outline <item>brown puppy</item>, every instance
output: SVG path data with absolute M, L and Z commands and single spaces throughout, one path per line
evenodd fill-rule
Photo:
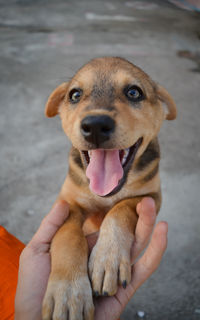
M 119 284 L 125 288 L 131 279 L 130 249 L 134 240 L 134 232 L 137 221 L 136 205 L 145 196 L 150 196 L 154 198 L 158 213 L 161 202 L 161 197 L 159 173 L 159 164 L 160 156 L 157 136 L 164 119 L 173 120 L 176 116 L 176 108 L 173 100 L 165 89 L 153 82 L 149 76 L 136 66 L 121 58 L 106 57 L 92 60 L 80 69 L 70 82 L 61 84 L 49 97 L 46 107 L 46 116 L 51 117 L 60 114 L 64 131 L 73 144 L 69 161 L 69 172 L 60 193 L 59 198 L 67 201 L 70 205 L 70 216 L 54 237 L 51 248 L 52 266 L 47 289 L 43 305 L 43 319 L 80 319 L 93 319 L 94 310 L 92 296 L 92 289 L 95 295 L 114 295 Z M 89 271 L 92 287 L 88 277 L 88 249 L 85 234 L 100 229 L 98 240 L 90 256 L 89 263 Z M 164 109 L 163 102 L 167 107 L 167 113 Z

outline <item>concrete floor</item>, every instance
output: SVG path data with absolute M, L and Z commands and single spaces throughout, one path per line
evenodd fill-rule
M 45 102 L 50 92 L 60 83 L 70 78 L 79 67 L 93 57 L 108 55 L 123 56 L 138 65 L 151 75 L 153 79 L 165 86 L 174 98 L 177 104 L 179 114 L 177 121 L 165 123 L 160 134 L 162 155 L 161 172 L 163 195 L 163 205 L 158 218 L 169 222 L 169 242 L 168 249 L 159 269 L 137 293 L 128 305 L 121 319 L 137 319 L 136 312 L 142 309 L 145 313 L 145 319 L 158 320 L 200 320 L 200 141 L 200 92 L 199 87 L 200 79 L 199 66 L 200 24 L 199 15 L 190 11 L 184 11 L 165 1 L 122 1 L 118 0 L 100 1 L 63 1 L 1 0 L 0 21 L 0 97 L 1 114 L 0 119 L 1 158 L 0 201 L 1 210 L 0 223 L 23 241 L 27 242 L 39 226 L 41 220 L 51 207 L 58 193 L 67 171 L 67 156 L 69 149 L 69 143 L 62 131 L 59 118 L 46 119 L 43 112 Z M 180 52 L 190 51 L 189 59 L 182 58 Z

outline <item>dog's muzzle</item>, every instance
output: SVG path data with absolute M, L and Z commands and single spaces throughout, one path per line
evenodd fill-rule
M 98 116 L 88 116 L 83 119 L 81 123 L 81 132 L 86 141 L 91 143 L 98 147 L 104 142 L 110 139 L 112 133 L 114 132 L 115 128 L 115 121 L 110 117 L 106 115 L 102 115 Z

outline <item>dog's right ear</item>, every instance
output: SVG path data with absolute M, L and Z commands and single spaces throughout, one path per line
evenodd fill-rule
M 69 83 L 65 82 L 60 85 L 53 91 L 49 97 L 47 102 L 46 104 L 45 111 L 45 115 L 48 117 L 52 117 L 56 116 L 59 112 L 59 108 L 61 104 L 62 103 L 65 96 L 67 90 L 68 84 Z
M 173 99 L 169 93 L 168 93 L 166 89 L 159 85 L 157 85 L 157 92 L 159 100 L 164 103 L 167 107 L 167 111 L 168 110 L 165 116 L 165 119 L 170 120 L 174 120 L 176 118 L 177 112 L 175 103 Z

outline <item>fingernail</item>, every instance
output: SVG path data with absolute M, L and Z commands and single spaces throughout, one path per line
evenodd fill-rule
M 103 296 L 108 296 L 108 292 L 106 291 L 104 291 L 103 294 Z
M 94 296 L 97 297 L 99 296 L 99 292 L 98 291 L 94 291 Z
M 127 285 L 127 281 L 125 279 L 122 283 L 123 288 L 126 289 Z

